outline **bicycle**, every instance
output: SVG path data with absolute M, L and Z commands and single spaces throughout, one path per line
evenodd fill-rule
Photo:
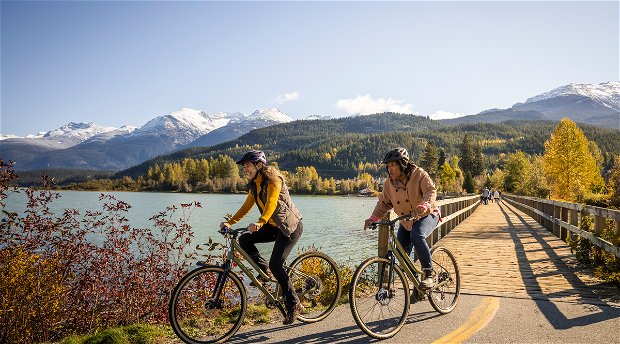
M 270 279 L 238 244 L 237 237 L 248 230 L 245 228 L 233 229 L 225 228 L 219 231 L 226 240 L 223 263 L 219 265 L 200 264 L 199 268 L 191 271 L 181 278 L 172 293 L 168 309 L 170 322 L 174 331 L 181 340 L 188 344 L 203 343 L 221 343 L 233 336 L 239 329 L 246 314 L 248 300 L 246 288 L 239 276 L 233 271 L 233 267 L 239 267 L 265 297 L 269 308 L 275 307 L 285 316 L 284 299 L 279 285 L 274 279 Z M 307 323 L 317 322 L 327 317 L 334 309 L 339 299 L 341 291 L 341 278 L 336 264 L 328 255 L 316 250 L 303 253 L 295 258 L 290 266 L 285 266 L 304 309 L 297 319 Z M 271 292 L 265 285 L 269 282 L 276 282 L 275 292 Z M 256 272 L 260 275 L 264 283 L 254 276 Z M 242 259 L 249 263 L 249 267 L 243 263 Z
M 385 339 L 394 336 L 404 325 L 411 303 L 408 279 L 412 283 L 414 289 L 420 297 L 417 301 L 427 297 L 433 308 L 441 314 L 446 314 L 452 311 L 457 304 L 460 293 L 460 280 L 458 264 L 452 253 L 446 247 L 436 247 L 431 250 L 431 255 L 434 271 L 433 275 L 434 287 L 427 289 L 422 288 L 419 276 L 423 276 L 421 269 L 414 264 L 394 234 L 395 223 L 401 219 L 411 220 L 413 215 L 407 214 L 390 221 L 375 222 L 371 224 L 370 228 L 374 229 L 379 225 L 389 225 L 388 251 L 384 257 L 373 257 L 366 260 L 358 267 L 352 278 L 350 293 L 350 307 L 355 321 L 366 334 L 377 339 Z

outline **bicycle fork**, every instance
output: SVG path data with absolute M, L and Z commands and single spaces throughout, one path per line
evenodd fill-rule
M 390 284 L 393 279 L 395 261 L 395 257 L 392 251 L 388 250 L 386 257 L 390 260 L 388 273 L 387 274 L 387 281 L 385 281 L 385 289 L 384 286 L 384 280 L 386 276 L 386 264 L 382 264 L 380 269 L 379 280 L 379 288 L 375 297 L 377 301 L 382 302 L 386 302 L 393 297 L 394 290 L 390 289 Z
M 226 261 L 222 267 L 224 271 L 217 276 L 216 284 L 210 299 L 205 303 L 205 307 L 208 309 L 222 308 L 223 304 L 223 300 L 221 296 L 224 286 L 226 279 L 231 269 L 230 261 Z

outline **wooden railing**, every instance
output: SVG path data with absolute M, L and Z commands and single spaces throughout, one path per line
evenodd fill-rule
M 427 239 L 428 244 L 431 247 L 470 215 L 480 203 L 480 195 L 471 195 L 463 197 L 454 198 L 437 201 L 442 215 L 442 220 L 435 228 L 433 232 Z M 379 256 L 384 256 L 387 252 L 389 228 L 388 226 L 379 226 L 378 251 Z M 383 220 L 393 219 L 397 217 L 392 210 L 384 216 Z
M 595 246 L 612 254 L 620 258 L 620 247 L 616 246 L 600 237 L 601 234 L 608 220 L 613 221 L 614 228 L 616 236 L 620 236 L 620 211 L 574 203 L 555 201 L 529 197 L 509 195 L 504 195 L 503 199 L 516 207 L 531 217 L 559 238 L 566 240 L 569 234 L 578 235 L 588 240 Z M 583 211 L 594 218 L 594 234 L 580 229 L 581 216 Z

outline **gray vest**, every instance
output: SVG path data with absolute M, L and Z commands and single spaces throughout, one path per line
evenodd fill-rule
M 302 215 L 293 203 L 290 197 L 288 189 L 284 180 L 282 178 L 282 186 L 278 198 L 276 209 L 270 219 L 273 220 L 282 233 L 288 237 L 296 230 L 298 225 L 302 218 Z M 257 188 L 255 180 L 250 181 L 247 186 L 250 192 L 254 195 L 257 205 L 262 213 L 263 209 L 258 202 L 259 198 L 264 205 L 267 201 L 267 189 L 269 180 L 266 176 L 262 175 L 261 189 L 260 194 L 257 195 Z

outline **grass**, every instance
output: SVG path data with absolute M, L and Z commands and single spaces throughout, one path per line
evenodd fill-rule
M 162 339 L 170 338 L 170 343 L 175 336 L 169 326 L 161 326 L 140 324 L 130 325 L 131 326 L 115 327 L 109 328 L 95 334 L 81 335 L 74 335 L 64 339 L 60 344 L 151 344 L 162 343 Z

